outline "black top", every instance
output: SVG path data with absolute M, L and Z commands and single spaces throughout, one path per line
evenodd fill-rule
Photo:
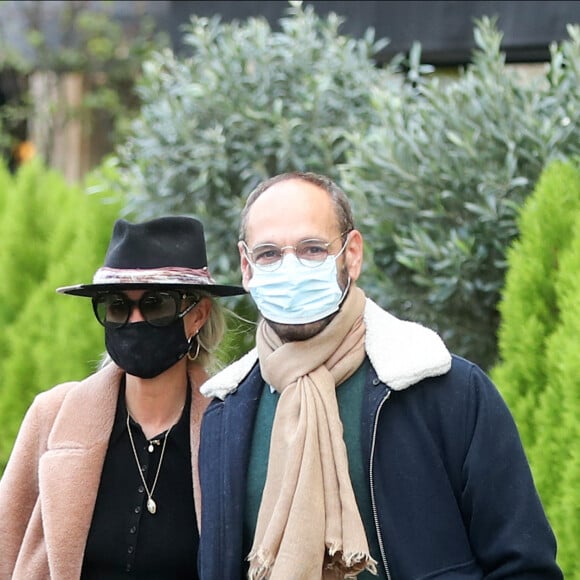
M 189 387 L 185 406 L 179 421 L 170 431 L 156 487 L 152 495 L 157 507 L 156 514 L 150 514 L 146 507 L 147 497 L 132 450 L 126 426 L 125 382 L 122 378 L 115 419 L 104 464 L 94 512 L 86 546 L 81 578 L 85 580 L 111 580 L 132 578 L 142 580 L 197 580 L 196 564 L 199 539 L 194 507 L 190 443 L 190 418 L 191 391 Z M 158 442 L 151 453 L 147 450 L 149 443 L 138 424 L 130 420 L 135 447 L 150 491 L 154 480 L 166 432 L 154 437 Z

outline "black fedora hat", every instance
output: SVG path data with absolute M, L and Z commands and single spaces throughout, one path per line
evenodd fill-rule
M 245 290 L 240 286 L 215 284 L 207 265 L 206 247 L 202 222 L 194 218 L 182 216 L 167 216 L 136 224 L 120 219 L 115 222 L 111 240 L 105 257 L 104 266 L 98 269 L 91 284 L 80 284 L 58 288 L 57 292 L 67 294 L 91 297 L 102 291 L 156 288 L 183 290 L 202 290 L 214 296 L 228 296 L 244 294 Z

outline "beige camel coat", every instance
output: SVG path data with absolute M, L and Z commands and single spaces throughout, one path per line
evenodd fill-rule
M 112 363 L 81 382 L 64 383 L 38 395 L 26 414 L 7 466 L 0 483 L 0 580 L 74 580 L 80 577 L 85 546 L 91 522 L 109 437 L 113 426 L 122 371 Z M 199 483 L 197 471 L 197 456 L 200 420 L 207 401 L 194 388 L 191 409 L 191 442 L 195 505 L 200 506 Z

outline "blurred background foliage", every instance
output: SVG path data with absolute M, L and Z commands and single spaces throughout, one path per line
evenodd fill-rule
M 505 250 L 517 236 L 516 216 L 525 198 L 530 194 L 544 166 L 552 159 L 580 155 L 580 28 L 569 27 L 570 40 L 552 49 L 552 60 L 545 76 L 527 84 L 516 74 L 508 74 L 500 47 L 502 37 L 493 20 L 484 18 L 475 27 L 476 50 L 471 64 L 453 82 L 417 74 L 413 83 L 405 83 L 397 94 L 378 89 L 372 92 L 380 121 L 351 141 L 347 161 L 341 168 L 341 181 L 348 192 L 356 192 L 366 201 L 359 222 L 376 266 L 368 288 L 381 304 L 400 315 L 435 328 L 455 351 L 488 369 L 497 356 L 496 334 L 499 321 L 497 305 L 506 270 Z
M 508 74 L 500 47 L 502 35 L 490 17 L 477 22 L 474 32 L 477 47 L 471 64 L 452 79 L 438 77 L 420 63 L 420 45 L 407 58 L 397 57 L 386 67 L 378 69 L 371 57 L 385 44 L 369 31 L 362 41 L 340 36 L 338 16 L 321 19 L 310 9 L 295 5 L 281 22 L 281 32 L 272 31 L 265 20 L 251 19 L 243 23 L 221 23 L 219 19 L 193 18 L 183 32 L 191 55 L 178 57 L 168 49 L 156 53 L 146 64 L 137 88 L 143 107 L 116 153 L 122 182 L 117 185 L 126 193 L 126 211 L 140 218 L 171 212 L 198 214 L 207 225 L 208 244 L 216 274 L 238 281 L 236 239 L 238 217 L 248 192 L 265 177 L 287 171 L 306 169 L 328 174 L 340 182 L 352 198 L 358 224 L 366 240 L 369 258 L 362 283 L 371 297 L 396 314 L 438 329 L 453 350 L 488 369 L 496 358 L 497 304 L 506 269 L 505 250 L 517 235 L 516 214 L 548 160 L 580 153 L 580 69 L 580 28 L 569 27 L 570 40 L 552 48 L 552 59 L 545 75 L 526 85 L 515 73 Z
M 577 523 L 561 515 L 578 503 L 574 485 L 579 462 L 571 437 L 578 404 L 580 374 L 570 361 L 580 349 L 575 300 L 578 296 L 578 221 L 571 210 L 578 202 L 580 27 L 569 25 L 569 39 L 552 46 L 545 72 L 533 80 L 520 78 L 501 53 L 501 33 L 492 17 L 474 23 L 475 50 L 471 64 L 447 76 L 422 63 L 420 43 L 380 68 L 373 57 L 389 40 L 376 38 L 371 28 L 358 40 L 340 34 L 341 16 L 318 17 L 312 9 L 292 2 L 277 31 L 261 18 L 225 23 L 218 18 L 193 18 L 182 30 L 186 51 L 177 55 L 162 42 L 134 53 L 131 62 L 120 63 L 119 80 L 88 100 L 106 108 L 115 120 L 114 151 L 80 184 L 72 185 L 38 159 L 13 172 L 0 167 L 0 220 L 4 231 L 0 252 L 0 316 L 5 328 L 0 343 L 0 414 L 5 435 L 0 443 L 0 471 L 5 463 L 24 412 L 36 393 L 64 380 L 79 380 L 94 370 L 104 348 L 101 329 L 93 318 L 89 301 L 55 294 L 55 287 L 89 280 L 102 262 L 114 220 L 119 217 L 140 220 L 167 214 L 194 215 L 204 221 L 211 272 L 219 282 L 240 283 L 236 244 L 240 212 L 247 194 L 263 179 L 284 171 L 307 170 L 328 174 L 342 185 L 352 200 L 355 217 L 365 239 L 366 262 L 360 284 L 369 296 L 398 316 L 418 321 L 439 331 L 452 350 L 490 370 L 513 411 L 561 545 L 559 555 L 571 577 L 580 577 L 573 560 L 578 547 Z M 226 304 L 242 318 L 234 318 L 219 356 L 225 365 L 252 346 L 256 310 L 248 297 L 226 299 Z M 556 455 L 560 466 L 572 465 L 557 486 L 547 476 Z M 550 202 L 530 201 L 536 188 L 551 191 Z M 533 218 L 518 217 L 526 203 L 540 207 Z M 114 45 L 115 33 L 104 31 L 114 42 L 94 40 L 104 53 Z M 89 66 L 66 54 L 66 66 Z M 542 270 L 538 266 L 555 254 L 559 257 Z M 514 280 L 504 289 L 512 263 Z M 527 279 L 522 263 L 535 272 Z
M 0 103 L 0 154 L 10 160 L 11 169 L 31 155 L 31 148 L 50 166 L 55 166 L 55 151 L 58 147 L 59 134 L 74 121 L 82 125 L 86 138 L 100 138 L 99 148 L 110 151 L 119 140 L 121 131 L 139 109 L 139 101 L 133 89 L 143 63 L 153 51 L 170 44 L 167 34 L 157 29 L 154 19 L 146 14 L 139 14 L 129 27 L 112 16 L 114 7 L 111 1 L 100 1 L 96 10 L 79 1 L 46 2 L 35 0 L 18 3 L 14 9 L 23 22 L 24 36 L 18 49 L 10 42 L 15 24 L 8 16 L 0 18 L 0 72 L 2 76 L 4 101 Z M 71 87 L 70 78 L 78 79 L 81 88 Z M 22 141 L 29 132 L 35 133 L 33 140 Z M 134 11 L 139 12 L 139 3 L 135 3 Z M 41 96 L 32 96 L 37 91 L 43 92 Z
M 386 90 L 393 81 L 389 71 L 378 69 L 371 58 L 387 41 L 375 41 L 371 30 L 359 41 L 339 34 L 340 19 L 336 14 L 321 20 L 310 8 L 292 7 L 280 22 L 281 31 L 273 31 L 265 19 L 251 18 L 244 22 L 222 23 L 219 16 L 211 18 L 193 17 L 184 30 L 184 42 L 190 54 L 177 56 L 169 49 L 157 52 L 144 66 L 144 73 L 136 87 L 143 106 L 125 141 L 117 150 L 122 189 L 127 193 L 126 211 L 143 218 L 164 213 L 197 213 L 207 224 L 208 245 L 213 254 L 216 273 L 237 278 L 237 223 L 246 195 L 264 178 L 290 170 L 309 170 L 339 177 L 339 166 L 345 162 L 352 135 L 366 132 L 379 118 L 372 102 L 369 87 Z

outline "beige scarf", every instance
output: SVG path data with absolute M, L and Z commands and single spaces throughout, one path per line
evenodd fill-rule
M 362 290 L 352 287 L 339 312 L 327 327 L 313 338 L 303 341 L 283 343 L 272 329 L 262 321 L 258 327 L 257 346 L 263 378 L 281 394 L 274 419 L 266 483 L 264 488 L 253 546 L 249 555 L 250 567 L 248 576 L 252 580 L 321 580 L 353 577 L 365 569 L 376 574 L 376 563 L 370 556 L 366 537 L 349 476 L 347 455 L 336 396 L 336 387 L 350 377 L 362 363 L 365 357 L 363 316 L 365 296 Z

